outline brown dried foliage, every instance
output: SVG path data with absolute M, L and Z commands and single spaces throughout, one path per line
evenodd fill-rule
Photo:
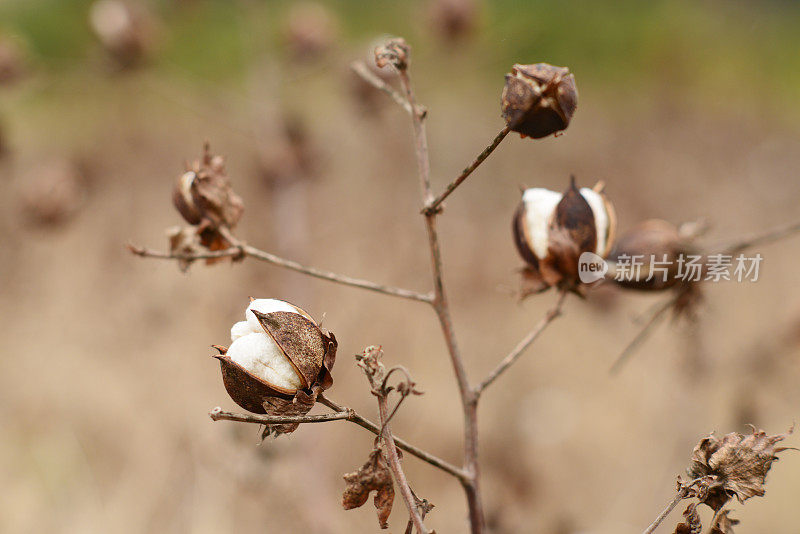
M 765 492 L 765 478 L 774 461 L 778 459 L 777 454 L 789 448 L 775 446 L 792 432 L 791 428 L 787 433 L 769 436 L 764 431 L 753 428 L 752 433 L 747 435 L 734 432 L 726 435 L 721 439 L 712 434 L 701 440 L 694 449 L 687 473 L 691 479 L 705 477 L 698 485 L 696 495 L 700 502 L 718 511 L 734 496 L 741 503 L 754 496 L 763 496 Z
M 376 491 L 373 502 L 377 511 L 378 521 L 382 529 L 388 528 L 388 519 L 391 512 L 394 498 L 394 490 L 391 472 L 378 447 L 370 453 L 368 461 L 356 471 L 344 475 L 346 486 L 343 494 L 342 505 L 345 510 L 357 508 L 366 503 L 370 492 Z

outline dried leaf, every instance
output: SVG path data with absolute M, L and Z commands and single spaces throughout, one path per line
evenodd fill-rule
M 774 446 L 785 438 L 793 431 L 769 437 L 762 429 L 757 431 L 753 427 L 753 432 L 747 436 L 737 433 L 729 433 L 719 440 L 713 433 L 700 441 L 693 451 L 691 464 L 687 471 L 690 478 L 694 479 L 706 476 L 713 477 L 703 484 L 700 500 L 716 511 L 720 510 L 734 495 L 742 503 L 753 496 L 763 496 L 765 492 L 765 478 L 774 460 L 778 459 L 777 454 L 787 448 Z
M 343 475 L 346 485 L 343 495 L 343 508 L 347 510 L 360 507 L 366 502 L 371 491 L 375 491 L 374 504 L 377 510 L 379 524 L 382 529 L 388 528 L 388 519 L 392 508 L 394 497 L 394 491 L 391 473 L 379 449 L 375 449 L 370 454 L 368 461 L 357 471 Z
M 737 525 L 739 521 L 728 516 L 729 510 L 724 510 L 719 513 L 716 518 L 709 534 L 734 534 L 733 526 Z
M 674 534 L 701 534 L 702 530 L 702 524 L 699 515 L 696 510 L 697 504 L 692 502 L 683 513 L 686 522 L 679 523 L 677 526 Z
M 171 254 L 175 254 L 191 256 L 203 250 L 200 239 L 195 227 L 170 227 L 166 232 L 169 242 L 169 249 Z M 191 264 L 193 260 L 189 259 L 178 259 L 178 266 L 182 272 L 186 272 Z
M 315 389 L 310 394 L 302 390 L 298 390 L 292 399 L 287 399 L 280 397 L 267 397 L 263 403 L 265 411 L 268 415 L 278 415 L 285 416 L 304 415 L 308 413 L 314 405 L 319 391 Z M 288 424 L 270 425 L 266 426 L 262 434 L 262 438 L 272 435 L 276 437 L 282 434 L 287 434 L 292 432 L 299 427 L 299 423 L 286 423 Z

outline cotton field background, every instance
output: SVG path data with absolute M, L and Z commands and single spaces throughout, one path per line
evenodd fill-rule
M 434 190 L 441 191 L 501 130 L 500 99 L 504 75 L 514 63 L 547 62 L 571 67 L 581 95 L 577 112 L 565 135 L 534 141 L 512 134 L 447 202 L 439 226 L 455 328 L 471 378 L 488 373 L 556 301 L 553 291 L 518 301 L 518 270 L 522 265 L 510 232 L 522 185 L 564 190 L 572 173 L 584 187 L 603 179 L 624 230 L 647 218 L 709 222 L 704 244 L 724 242 L 800 219 L 800 106 L 800 7 L 788 1 L 478 2 L 463 33 L 448 32 L 434 2 L 334 2 L 315 4 L 249 1 L 177 0 L 136 4 L 148 16 L 147 48 L 123 70 L 91 28 L 92 1 L 0 0 L 0 322 L 5 353 L 0 385 L 0 531 L 14 533 L 378 532 L 374 509 L 341 510 L 343 475 L 364 463 L 374 437 L 346 421 L 315 424 L 261 445 L 258 427 L 208 419 L 213 406 L 239 411 L 224 390 L 211 344 L 224 344 L 251 296 L 285 299 L 302 307 L 335 333 L 340 345 L 330 397 L 375 420 L 375 402 L 353 357 L 368 345 L 382 345 L 387 363 L 407 366 L 424 395 L 408 399 L 392 423 L 394 433 L 453 463 L 460 463 L 462 417 L 456 386 L 434 313 L 422 304 L 320 281 L 251 260 L 192 266 L 185 275 L 174 262 L 136 258 L 125 249 L 126 242 L 165 250 L 166 229 L 182 223 L 169 198 L 174 182 L 207 142 L 226 159 L 229 175 L 246 208 L 236 235 L 254 246 L 319 268 L 425 292 L 431 283 L 409 118 L 384 95 L 365 93 L 348 68 L 382 35 L 402 35 L 412 47 L 412 78 L 427 110 Z M 675 495 L 675 477 L 685 472 L 693 446 L 709 432 L 746 432 L 748 422 L 775 435 L 800 420 L 800 240 L 799 236 L 753 249 L 764 257 L 758 281 L 709 283 L 696 321 L 662 322 L 616 376 L 608 370 L 662 296 L 598 288 L 584 301 L 570 297 L 563 312 L 521 360 L 486 393 L 480 411 L 482 481 L 490 533 L 640 533 Z M 800 455 L 788 451 L 769 473 L 766 496 L 734 506 L 741 533 L 795 534 Z M 466 504 L 455 480 L 406 454 L 404 468 L 416 491 L 436 505 L 425 523 L 442 533 L 466 531 Z M 398 494 L 388 532 L 403 532 L 408 516 Z M 661 528 L 669 533 L 681 515 L 677 511 Z M 302 137 L 303 158 L 293 152 Z M 796 434 L 785 445 L 800 446 Z

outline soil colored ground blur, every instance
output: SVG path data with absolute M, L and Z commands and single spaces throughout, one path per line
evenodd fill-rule
M 113 73 L 87 25 L 88 2 L 0 0 L 0 35 L 12 35 L 27 53 L 27 73 L 13 85 L 0 88 L 0 137 L 8 147 L 0 162 L 0 326 L 5 347 L 0 378 L 0 531 L 12 533 L 378 532 L 373 509 L 341 510 L 342 475 L 365 462 L 373 438 L 354 425 L 338 422 L 303 426 L 292 435 L 260 444 L 256 426 L 211 421 L 206 413 L 215 406 L 236 409 L 224 391 L 210 344 L 226 343 L 250 296 L 286 298 L 321 319 L 340 341 L 332 398 L 375 418 L 375 403 L 352 356 L 369 344 L 383 345 L 386 361 L 408 367 L 425 395 L 409 399 L 392 424 L 397 434 L 456 464 L 461 460 L 461 417 L 456 388 L 435 316 L 425 305 L 319 281 L 254 261 L 193 266 L 185 275 L 171 262 L 134 258 L 123 247 L 127 241 L 163 250 L 166 229 L 181 222 L 170 201 L 171 185 L 206 142 L 227 158 L 229 174 L 247 209 L 236 234 L 253 245 L 321 268 L 426 292 L 431 283 L 408 116 L 379 94 L 374 110 L 353 95 L 348 62 L 366 57 L 370 42 L 380 34 L 403 34 L 413 47 L 412 72 L 421 102 L 427 107 L 433 181 L 438 191 L 504 126 L 498 112 L 503 76 L 513 63 L 544 61 L 571 66 L 581 95 L 574 122 L 562 137 L 534 141 L 512 134 L 448 201 L 439 226 L 457 336 L 473 381 L 490 371 L 556 300 L 552 292 L 517 302 L 517 269 L 522 265 L 511 240 L 510 223 L 522 185 L 564 189 L 571 173 L 585 186 L 604 179 L 624 230 L 651 216 L 678 223 L 703 218 L 712 225 L 704 241 L 712 244 L 797 220 L 800 195 L 799 10 L 792 2 L 576 2 L 488 3 L 480 7 L 476 33 L 461 43 L 442 42 L 429 23 L 427 3 L 325 3 L 335 22 L 333 48 L 317 60 L 293 60 L 284 43 L 289 3 L 178 1 L 150 5 L 158 20 L 155 57 L 135 72 Z M 764 258 L 758 283 L 708 283 L 697 323 L 662 323 L 618 376 L 607 373 L 615 357 L 638 330 L 636 319 L 665 297 L 603 290 L 566 302 L 565 311 L 518 364 L 486 393 L 479 413 L 485 505 L 492 533 L 641 533 L 674 494 L 676 476 L 684 472 L 693 447 L 707 432 L 747 431 L 747 422 L 778 434 L 800 419 L 800 332 L 799 237 L 756 249 Z M 740 533 L 795 534 L 800 456 L 789 452 L 769 472 L 766 496 L 734 507 Z M 415 491 L 437 505 L 426 523 L 440 533 L 467 531 L 462 489 L 452 479 L 407 455 L 404 464 Z M 282 143 L 280 120 L 289 114 L 306 126 L 314 158 L 310 179 L 268 186 L 256 162 Z M 55 224 L 39 225 L 24 208 L 33 183 L 67 159 L 83 177 L 72 212 Z M 403 532 L 408 517 L 398 495 L 389 532 Z M 669 533 L 679 518 L 677 511 L 662 528 Z

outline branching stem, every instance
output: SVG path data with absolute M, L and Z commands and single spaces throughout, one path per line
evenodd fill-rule
M 141 257 L 174 260 L 195 260 L 242 256 L 249 257 L 321 279 L 348 286 L 355 287 L 393 296 L 422 302 L 431 303 L 434 298 L 429 294 L 424 294 L 401 288 L 384 285 L 339 274 L 333 272 L 306 266 L 292 260 L 286 259 L 256 248 L 249 245 L 237 242 L 235 246 L 223 250 L 213 251 L 206 251 L 189 254 L 166 252 L 152 250 L 130 244 L 127 247 L 130 252 Z
M 444 201 L 483 161 L 487 159 L 508 134 L 511 131 L 507 125 L 496 135 L 491 144 L 484 149 L 469 166 L 466 167 L 457 178 L 450 183 L 440 195 L 426 205 L 423 210 L 423 214 L 429 214 L 439 210 L 439 207 Z
M 541 320 L 517 345 L 480 384 L 476 389 L 478 395 L 482 394 L 485 389 L 490 385 L 504 372 L 519 359 L 524 352 L 538 337 L 547 327 L 554 320 L 561 315 L 564 302 L 566 298 L 567 292 L 562 290 L 559 294 L 556 304 L 551 308 Z

